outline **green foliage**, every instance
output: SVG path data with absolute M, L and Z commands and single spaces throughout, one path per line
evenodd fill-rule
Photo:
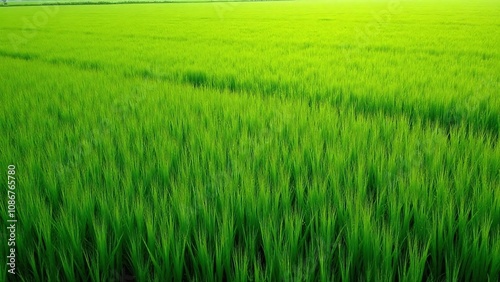
M 11 44 L 12 35 L 23 36 L 23 17 L 30 19 L 41 7 L 0 9 L 0 40 L 0 131 L 0 168 L 12 163 L 18 168 L 18 277 L 24 281 L 117 281 L 123 280 L 153 281 L 192 280 L 207 281 L 360 281 L 498 281 L 500 270 L 500 153 L 498 142 L 500 103 L 499 38 L 492 36 L 497 31 L 499 4 L 486 2 L 433 4 L 401 3 L 404 9 L 389 16 L 375 36 L 358 32 L 374 21 L 371 15 L 387 8 L 383 2 L 368 4 L 350 3 L 240 3 L 222 17 L 208 4 L 86 6 L 65 6 L 44 25 L 35 28 L 28 39 Z M 6 257 L 8 245 L 1 243 L 0 256 Z M 0 207 L 6 211 L 6 201 L 1 200 Z

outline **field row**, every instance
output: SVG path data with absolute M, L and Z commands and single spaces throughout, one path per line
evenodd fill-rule
M 307 89 L 308 84 L 255 79 L 243 81 L 240 77 L 229 75 L 223 76 L 211 75 L 203 71 L 184 70 L 174 73 L 156 73 L 148 69 L 138 69 L 127 66 L 121 68 L 96 62 L 67 58 L 44 58 L 37 55 L 26 53 L 0 51 L 0 56 L 28 61 L 40 61 L 58 66 L 63 65 L 69 66 L 79 70 L 89 70 L 99 72 L 120 74 L 127 78 L 136 78 L 173 83 L 185 83 L 197 88 L 211 89 L 224 92 L 247 93 L 264 96 L 275 96 L 285 99 L 297 99 L 308 102 L 310 106 L 317 107 L 323 104 L 344 108 L 353 108 L 360 114 L 374 114 L 383 113 L 389 116 L 404 116 L 412 122 L 422 121 L 438 125 L 448 132 L 452 127 L 465 126 L 470 127 L 470 133 L 477 135 L 486 135 L 496 141 L 500 130 L 500 104 L 497 95 L 491 94 L 471 94 L 454 97 L 443 96 L 439 97 L 411 96 L 404 99 L 395 95 L 365 94 L 358 94 L 347 92 L 340 87 L 326 86 L 322 89 Z M 385 96 L 384 100 L 379 98 Z

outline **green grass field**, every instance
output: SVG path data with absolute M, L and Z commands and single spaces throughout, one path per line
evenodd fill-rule
M 0 172 L 2 181 L 1 218 L 3 228 L 0 246 L 2 262 L 0 281 L 469 281 L 500 281 L 500 65 L 500 2 L 479 1 L 427 2 L 390 0 L 377 2 L 284 2 L 0 7 Z M 8 219 L 11 214 L 17 219 L 15 238 L 15 275 L 9 273 Z M 15 195 L 8 192 L 9 171 L 15 182 Z M 8 196 L 15 197 L 15 213 L 11 210 Z

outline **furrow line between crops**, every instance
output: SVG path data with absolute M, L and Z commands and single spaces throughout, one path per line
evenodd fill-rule
M 327 89 L 325 93 L 310 93 L 302 89 L 305 85 L 298 85 L 288 84 L 273 80 L 243 81 L 234 76 L 222 76 L 210 75 L 202 71 L 187 70 L 174 73 L 158 73 L 149 69 L 124 68 L 121 75 L 127 78 L 141 78 L 147 80 L 154 80 L 171 83 L 180 83 L 189 85 L 195 88 L 203 88 L 215 90 L 221 92 L 229 92 L 237 94 L 243 93 L 264 96 L 277 96 L 289 100 L 293 99 L 307 103 L 311 107 L 327 104 L 331 106 L 344 109 L 351 108 L 360 114 L 367 116 L 381 114 L 391 117 L 405 117 L 412 123 L 419 121 L 427 122 L 432 125 L 436 125 L 449 133 L 456 127 L 464 126 L 475 136 L 485 135 L 491 139 L 493 144 L 497 143 L 500 130 L 500 114 L 495 111 L 490 111 L 487 116 L 484 108 L 473 112 L 458 111 L 453 102 L 449 105 L 438 104 L 432 105 L 431 110 L 421 110 L 416 103 L 401 103 L 395 108 L 395 100 L 377 98 L 379 95 L 362 95 L 350 93 L 338 88 Z M 117 70 L 115 66 L 101 62 L 78 60 L 70 58 L 45 58 L 36 54 L 13 52 L 0 50 L 0 56 L 15 59 L 29 61 L 37 61 L 54 65 L 63 65 L 86 71 L 98 71 L 105 72 L 109 69 Z M 431 104 L 437 102 L 429 101 L 424 101 Z

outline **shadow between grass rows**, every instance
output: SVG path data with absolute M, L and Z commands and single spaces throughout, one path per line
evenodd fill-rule
M 468 132 L 477 136 L 485 136 L 490 138 L 495 145 L 498 141 L 498 137 L 500 130 L 500 112 L 489 109 L 487 103 L 482 103 L 473 111 L 467 111 L 456 106 L 464 102 L 456 99 L 447 104 L 431 101 L 425 101 L 406 103 L 401 103 L 397 106 L 389 99 L 382 99 L 375 95 L 359 95 L 351 93 L 340 87 L 332 86 L 324 90 L 325 93 L 315 93 L 304 89 L 305 84 L 294 84 L 284 83 L 277 80 L 255 79 L 251 81 L 240 80 L 236 76 L 230 75 L 219 76 L 206 73 L 202 70 L 185 70 L 174 73 L 160 73 L 144 68 L 126 68 L 117 73 L 125 78 L 136 78 L 189 85 L 195 88 L 201 88 L 238 94 L 242 93 L 265 96 L 276 96 L 286 99 L 296 99 L 307 103 L 311 107 L 327 104 L 340 108 L 351 108 L 360 114 L 369 115 L 383 114 L 392 117 L 406 117 L 411 123 L 419 121 L 438 126 L 449 134 L 454 128 L 465 125 Z M 116 71 L 117 67 L 113 65 L 95 61 L 80 60 L 72 58 L 48 58 L 35 54 L 0 50 L 0 57 L 29 61 L 36 61 L 53 65 L 64 65 L 75 69 L 84 71 L 105 72 Z M 429 107 L 421 108 L 423 102 L 433 104 Z

